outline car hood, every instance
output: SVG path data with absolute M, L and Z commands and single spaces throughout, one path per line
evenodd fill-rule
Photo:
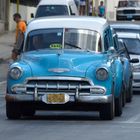
M 92 66 L 95 65 L 95 67 L 100 64 L 101 61 L 105 61 L 105 55 L 100 53 L 94 53 L 83 51 L 50 51 L 46 50 L 41 51 L 35 51 L 24 53 L 21 57 L 21 59 L 29 65 L 32 71 L 32 76 L 61 76 L 59 75 L 66 76 L 72 76 L 85 77 L 87 69 L 92 65 Z

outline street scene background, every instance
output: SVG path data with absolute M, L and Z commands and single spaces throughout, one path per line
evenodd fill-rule
M 131 140 L 131 139 L 135 140 L 139 140 L 140 136 L 140 97 L 139 93 L 136 93 L 133 98 L 132 103 L 128 103 L 123 110 L 123 113 L 121 117 L 115 117 L 115 119 L 111 121 L 102 121 L 100 120 L 98 112 L 75 112 L 69 111 L 65 112 L 49 111 L 38 111 L 33 118 L 26 118 L 19 120 L 7 120 L 5 112 L 5 99 L 4 99 L 6 91 L 6 79 L 8 70 L 8 66 L 12 60 L 10 59 L 15 39 L 15 24 L 12 19 L 12 14 L 19 10 L 22 16 L 26 21 L 30 21 L 30 14 L 36 10 L 35 6 L 38 1 L 34 1 L 26 2 L 21 5 L 17 5 L 14 1 L 4 0 L 0 0 L 0 140 L 25 140 L 25 139 L 29 140 L 33 139 L 34 140 L 90 140 Z M 107 10 L 106 17 L 110 22 L 115 22 L 115 7 L 117 4 L 118 0 L 105 0 L 105 5 Z M 94 5 L 96 8 L 99 4 L 100 0 L 95 0 Z M 136 23 L 139 24 L 139 22 Z

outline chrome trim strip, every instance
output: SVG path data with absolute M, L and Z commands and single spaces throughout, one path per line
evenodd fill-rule
M 69 72 L 70 70 L 71 69 L 61 68 L 51 68 L 53 69 L 48 69 L 49 72 L 60 73 Z
M 112 99 L 112 94 L 110 95 L 106 95 L 102 96 L 96 95 L 98 96 L 79 96 L 78 99 L 79 102 L 90 103 L 110 103 L 111 102 L 113 98 Z
M 30 77 L 25 80 L 25 85 L 28 81 L 29 80 L 64 80 L 77 81 L 86 81 L 90 83 L 91 85 L 95 85 L 94 84 L 92 81 L 85 78 L 73 77 L 68 77 L 54 76 L 50 76 L 46 77 Z

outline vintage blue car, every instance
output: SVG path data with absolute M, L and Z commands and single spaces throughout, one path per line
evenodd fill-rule
M 113 34 L 114 46 L 118 53 L 118 55 L 122 63 L 123 67 L 123 96 L 122 94 L 123 102 L 123 106 L 124 106 L 126 102 L 131 102 L 132 100 L 132 94 L 133 96 L 132 87 L 132 78 L 133 80 L 132 68 L 131 63 L 135 63 L 134 60 L 130 59 L 130 57 L 128 53 L 127 48 L 123 45 L 125 45 L 123 41 L 122 43 L 122 40 L 119 40 L 117 34 L 113 32 Z
M 47 110 L 97 110 L 101 113 L 99 118 L 109 120 L 113 119 L 115 115 L 120 116 L 122 112 L 123 67 L 117 52 L 113 46 L 113 36 L 110 27 L 105 19 L 89 17 L 51 17 L 49 18 L 42 18 L 34 20 L 29 23 L 26 33 L 22 52 L 19 59 L 17 61 L 10 65 L 8 74 L 6 100 L 6 114 L 9 119 L 17 119 L 23 116 L 33 116 L 36 110 L 44 109 Z

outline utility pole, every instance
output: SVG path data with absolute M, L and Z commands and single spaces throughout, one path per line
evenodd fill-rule
M 10 0 L 6 0 L 5 3 L 5 7 L 7 7 L 5 10 L 5 30 L 8 30 L 9 28 L 9 14 L 10 4 Z
M 19 8 L 20 0 L 17 0 L 17 13 L 19 13 Z
M 89 15 L 89 0 L 86 0 L 86 15 Z

